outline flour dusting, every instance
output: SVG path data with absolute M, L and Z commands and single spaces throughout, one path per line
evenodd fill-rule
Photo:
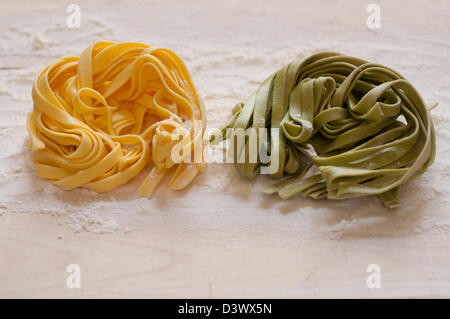
M 82 29 L 67 29 L 61 12 L 36 11 L 34 18 L 43 20 L 40 24 L 24 21 L 15 24 L 14 15 L 0 23 L 0 103 L 2 110 L 0 121 L 0 215 L 8 213 L 45 214 L 58 216 L 61 224 L 77 232 L 86 231 L 101 233 L 130 230 L 150 224 L 160 218 L 175 215 L 198 227 L 219 227 L 225 223 L 234 223 L 237 227 L 257 221 L 276 227 L 291 227 L 304 234 L 316 234 L 338 239 L 371 236 L 399 236 L 429 232 L 450 234 L 450 218 L 447 213 L 450 200 L 450 116 L 448 111 L 450 100 L 450 48 L 446 39 L 437 35 L 432 28 L 418 28 L 426 24 L 409 24 L 408 36 L 399 37 L 401 25 L 396 22 L 411 15 L 410 8 L 402 7 L 403 18 L 394 14 L 397 5 L 383 1 L 384 27 L 376 31 L 368 30 L 364 23 L 365 11 L 359 12 L 357 6 L 338 6 L 328 13 L 328 19 L 315 10 L 314 4 L 305 3 L 287 12 L 263 2 L 255 12 L 254 0 L 241 5 L 232 1 L 216 7 L 189 6 L 171 3 L 165 4 L 154 3 L 154 12 L 141 13 L 139 5 L 127 7 L 108 2 L 109 10 L 102 10 L 105 4 L 83 4 Z M 172 49 L 185 61 L 195 84 L 206 105 L 208 127 L 217 128 L 230 119 L 233 105 L 244 101 L 268 75 L 295 59 L 302 59 L 314 53 L 325 50 L 340 52 L 392 67 L 414 84 L 429 106 L 438 101 L 440 105 L 432 111 L 437 137 L 437 156 L 434 165 L 421 177 L 406 184 L 401 191 L 401 208 L 388 211 L 373 197 L 339 202 L 310 200 L 297 197 L 284 202 L 274 196 L 260 195 L 260 189 L 273 181 L 263 176 L 252 182 L 240 176 L 233 165 L 218 163 L 223 145 L 217 145 L 211 153 L 211 163 L 188 190 L 177 192 L 160 187 L 152 200 L 137 198 L 137 190 L 148 170 L 127 184 L 104 194 L 81 189 L 63 191 L 34 174 L 27 145 L 26 118 L 32 107 L 31 89 L 34 78 L 44 66 L 57 57 L 80 54 L 84 48 L 99 40 L 136 41 Z M 436 6 L 424 7 L 445 28 L 448 18 Z M 167 24 L 167 16 L 177 17 Z M 314 149 L 308 148 L 308 152 L 314 157 Z M 146 19 L 134 18 L 143 13 Z M 414 1 L 415 5 L 422 6 L 422 1 Z M 361 18 L 348 20 L 348 15 Z

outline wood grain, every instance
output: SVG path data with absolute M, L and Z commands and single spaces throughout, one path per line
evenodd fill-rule
M 125 234 L 99 235 L 84 233 L 76 234 L 57 225 L 58 219 L 51 216 L 6 214 L 0 218 L 0 298 L 48 297 L 65 298 L 119 297 L 149 298 L 284 297 L 439 297 L 449 296 L 448 259 L 448 243 L 428 245 L 429 238 L 392 239 L 389 247 L 380 247 L 375 239 L 367 240 L 318 242 L 305 240 L 298 241 L 295 232 L 270 231 L 262 226 L 237 231 L 229 228 L 218 231 L 186 231 L 181 224 L 172 223 L 170 232 L 163 224 Z M 369 289 L 366 285 L 366 266 L 375 261 L 382 267 L 382 289 Z M 81 268 L 81 289 L 67 288 L 66 283 L 67 274 L 66 267 L 70 264 L 79 264 Z M 347 258 L 335 257 L 335 251 L 345 254 Z M 400 251 L 404 252 L 401 260 L 395 257 Z
M 212 298 L 385 297 L 450 297 L 450 222 L 448 211 L 448 193 L 429 194 L 419 180 L 401 192 L 405 203 L 413 197 L 431 197 L 396 212 L 388 211 L 375 205 L 368 207 L 303 200 L 282 202 L 274 197 L 247 197 L 242 194 L 200 193 L 195 189 L 181 194 L 186 202 L 196 204 L 195 208 L 173 204 L 176 200 L 167 196 L 158 198 L 160 205 L 153 204 L 151 214 L 155 217 L 149 225 L 127 233 L 119 232 L 111 234 L 76 233 L 60 224 L 64 219 L 48 215 L 12 213 L 0 201 L 0 298 Z M 107 0 L 95 1 L 81 0 L 88 20 L 97 11 L 113 17 L 118 11 L 123 17 L 121 30 L 110 31 L 122 40 L 137 38 L 127 27 L 144 29 L 143 39 L 184 48 L 186 41 L 193 47 L 199 43 L 198 54 L 205 56 L 210 53 L 200 45 L 218 40 L 217 50 L 224 50 L 214 63 L 220 68 L 216 73 L 195 63 L 193 56 L 186 62 L 193 67 L 193 75 L 208 103 L 212 101 L 224 109 L 245 96 L 271 71 L 258 68 L 260 63 L 272 64 L 275 71 L 285 61 L 310 53 L 318 47 L 325 49 L 346 48 L 349 55 L 357 46 L 366 54 L 378 55 L 388 65 L 399 65 L 413 83 L 421 83 L 419 90 L 434 98 L 438 96 L 445 110 L 449 103 L 449 59 L 442 59 L 433 64 L 428 61 L 434 51 L 448 57 L 448 34 L 437 30 L 448 30 L 448 0 L 434 4 L 381 1 L 384 29 L 377 32 L 365 30 L 366 6 L 351 1 L 329 2 L 292 1 L 286 10 L 281 7 L 271 8 L 269 2 L 258 4 L 258 11 L 252 3 L 243 4 L 237 0 L 221 2 L 222 8 L 213 7 L 209 1 L 202 0 L 188 8 L 180 2 L 144 4 L 139 1 L 128 1 L 126 10 L 117 10 L 118 4 Z M 13 23 L 19 23 L 18 30 L 33 23 L 45 23 L 47 17 L 66 15 L 66 5 L 44 0 L 37 5 L 32 1 L 3 0 L 0 5 L 0 77 L 16 69 L 28 71 L 40 68 L 55 57 L 38 49 L 30 55 L 11 54 L 8 37 L 3 31 Z M 257 72 L 252 82 L 244 82 L 246 74 L 236 75 L 227 70 L 234 54 L 242 50 L 239 46 L 258 41 L 261 48 L 268 43 L 260 41 L 266 34 L 259 29 L 259 20 L 270 16 L 278 22 L 280 30 L 287 31 L 285 43 L 277 30 L 268 32 L 278 44 L 262 61 L 249 56 L 237 57 L 235 62 L 245 72 Z M 136 13 L 150 11 L 156 19 L 164 13 L 186 12 L 186 18 L 156 31 L 152 26 L 152 18 L 136 21 Z M 20 112 L 23 119 L 32 101 L 14 101 L 0 97 L 1 112 Z M 374 263 L 381 266 L 381 289 L 368 289 L 366 266 Z M 68 264 L 78 264 L 81 268 L 81 289 L 66 287 Z M 426 173 L 438 182 L 448 183 L 448 162 L 441 161 Z M 241 23 L 247 21 L 249 39 L 244 43 L 220 28 L 226 26 L 243 32 Z M 183 41 L 170 37 L 176 30 L 185 29 L 188 20 L 197 22 Z M 216 15 L 205 22 L 208 26 L 204 39 L 196 33 L 203 31 L 202 16 L 208 16 L 214 8 Z M 441 141 L 448 138 L 448 124 L 442 121 L 437 132 Z M 217 79 L 216 86 L 223 86 L 223 94 L 208 91 L 208 83 Z M 212 169 L 203 174 L 197 181 L 218 178 Z M 449 150 L 441 149 L 438 142 L 438 158 L 449 158 Z M 406 62 L 390 53 L 389 46 L 407 58 Z M 317 38 L 318 43 L 302 42 L 307 35 Z M 370 43 L 358 41 L 361 34 L 370 39 Z M 291 20 L 284 22 L 287 10 L 292 11 Z M 0 142 L 16 137 L 5 135 Z M 170 201 L 172 205 L 166 209 L 163 204 Z M 214 17 L 218 20 L 216 25 L 210 23 Z M 347 34 L 350 28 L 359 32 Z M 419 44 L 419 53 L 413 51 Z M 241 89 L 241 83 L 250 84 Z M 242 19 L 236 23 L 235 15 Z M 436 68 L 442 73 L 439 77 Z

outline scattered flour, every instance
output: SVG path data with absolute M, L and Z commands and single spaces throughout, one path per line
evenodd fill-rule
M 307 144 L 305 150 L 309 156 L 313 157 L 317 157 L 317 154 L 314 148 L 311 144 Z
M 100 233 L 131 230 L 172 214 L 180 216 L 195 225 L 208 225 L 213 228 L 232 221 L 239 225 L 250 224 L 257 219 L 274 227 L 292 227 L 305 234 L 318 233 L 337 238 L 376 236 L 396 236 L 427 232 L 450 234 L 450 219 L 448 212 L 450 185 L 450 69 L 448 40 L 440 36 L 408 7 L 398 10 L 397 5 L 384 2 L 383 28 L 372 32 L 365 27 L 365 8 L 351 5 L 347 2 L 327 13 L 317 12 L 313 3 L 305 3 L 288 11 L 265 3 L 260 5 L 240 4 L 237 12 L 232 1 L 217 7 L 154 3 L 152 12 L 144 13 L 145 19 L 135 19 L 141 9 L 139 4 L 127 7 L 108 2 L 109 10 L 102 10 L 104 5 L 82 2 L 83 16 L 82 29 L 67 29 L 62 12 L 41 10 L 34 13 L 35 22 L 17 19 L 14 15 L 0 23 L 0 106 L 2 110 L 0 121 L 0 215 L 7 213 L 43 213 L 61 217 L 59 222 L 78 232 L 87 231 Z M 146 171 L 129 183 L 108 193 L 100 194 L 83 189 L 64 191 L 35 176 L 30 164 L 25 123 L 28 111 L 32 108 L 31 87 L 37 72 L 54 58 L 67 55 L 79 55 L 85 47 L 98 40 L 137 41 L 171 48 L 184 59 L 207 109 L 208 127 L 218 127 L 228 120 L 233 106 L 247 98 L 267 76 L 290 61 L 324 50 L 338 51 L 393 67 L 413 82 L 428 104 L 439 101 L 440 105 L 432 111 L 436 129 L 438 149 L 436 163 L 422 176 L 404 186 L 401 196 L 402 207 L 393 211 L 386 210 L 373 198 L 339 202 L 319 201 L 297 198 L 284 202 L 273 196 L 261 196 L 260 188 L 273 181 L 260 176 L 256 182 L 243 179 L 231 164 L 210 164 L 192 186 L 179 193 L 160 187 L 152 200 L 137 198 L 137 188 L 145 177 Z M 388 8 L 395 8 L 404 15 L 404 23 L 409 15 L 419 19 L 406 34 L 400 37 L 402 25 L 396 22 L 401 18 L 389 12 Z M 429 13 L 438 24 L 449 23 L 446 15 L 437 10 L 437 3 Z M 222 145 L 218 145 L 212 156 L 219 156 Z M 168 24 L 166 16 L 177 17 Z M 348 20 L 348 15 L 362 18 Z

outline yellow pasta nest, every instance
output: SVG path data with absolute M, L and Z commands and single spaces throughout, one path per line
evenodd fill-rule
M 27 126 L 31 137 L 30 146 L 37 175 L 52 180 L 54 184 L 66 190 L 83 187 L 99 192 L 107 191 L 127 182 L 139 174 L 150 161 L 154 164 L 151 172 L 139 189 L 139 195 L 150 197 L 158 184 L 170 169 L 174 171 L 168 186 L 176 190 L 186 187 L 204 167 L 202 147 L 203 143 L 202 135 L 206 125 L 204 108 L 197 94 L 188 72 L 181 59 L 170 50 L 137 43 L 98 42 L 84 50 L 80 57 L 66 57 L 55 60 L 42 70 L 35 80 L 32 91 L 33 109 L 29 114 Z M 188 151 L 174 157 L 175 148 Z

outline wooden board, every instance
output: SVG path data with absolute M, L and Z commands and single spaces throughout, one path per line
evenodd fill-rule
M 292 202 L 277 206 L 277 198 L 251 198 L 253 204 L 235 194 L 220 197 L 221 203 L 213 202 L 221 194 L 204 195 L 203 211 L 190 220 L 188 215 L 160 211 L 152 223 L 127 233 L 97 234 L 86 232 L 76 233 L 60 223 L 63 218 L 47 215 L 10 212 L 0 205 L 0 298 L 7 298 L 93 298 L 112 297 L 139 298 L 342 297 L 450 297 L 450 226 L 447 206 L 449 193 L 429 195 L 419 182 L 408 191 L 409 196 L 431 196 L 432 200 L 424 200 L 421 205 L 403 210 L 401 214 L 377 208 L 377 214 L 364 213 L 365 207 L 342 206 L 334 212 L 329 204 L 308 201 Z M 248 95 L 270 70 L 258 69 L 259 62 L 278 66 L 303 52 L 312 53 L 316 48 L 333 49 L 329 42 L 321 42 L 323 37 L 346 39 L 342 42 L 349 52 L 356 50 L 351 44 L 362 47 L 368 43 L 363 37 L 370 37 L 373 47 L 364 50 L 378 54 L 393 65 L 401 64 L 403 58 L 395 58 L 387 48 L 389 44 L 398 43 L 406 48 L 417 45 L 419 54 L 397 50 L 400 56 L 413 60 L 417 57 L 423 64 L 402 67 L 401 71 L 409 72 L 427 96 L 440 98 L 441 107 L 448 107 L 449 59 L 431 60 L 429 51 L 449 56 L 448 35 L 440 32 L 448 26 L 448 0 L 419 4 L 417 8 L 408 1 L 393 4 L 389 1 L 380 1 L 385 23 L 391 28 L 378 34 L 365 29 L 367 3 L 356 5 L 354 1 L 288 2 L 272 10 L 268 2 L 257 6 L 230 1 L 222 4 L 224 10 L 206 0 L 190 5 L 169 1 L 166 9 L 158 2 L 144 5 L 137 1 L 129 1 L 123 7 L 123 17 L 134 21 L 134 13 L 147 11 L 155 16 L 183 12 L 186 5 L 186 15 L 157 30 L 147 27 L 153 20 L 137 21 L 128 27 L 145 29 L 155 39 L 182 50 L 185 44 L 199 43 L 198 56 L 206 55 L 201 46 L 217 36 L 232 47 L 213 63 L 219 68 L 217 75 L 206 77 L 211 70 L 197 63 L 188 55 L 187 61 L 208 105 L 218 104 L 226 108 Z M 3 52 L 0 56 L 0 77 L 12 68 L 22 69 L 39 68 L 53 58 L 53 54 L 36 50 L 36 54 L 23 56 L 15 54 L 8 34 L 2 32 L 15 22 L 19 31 L 32 23 L 45 24 L 47 15 L 53 19 L 60 14 L 65 15 L 65 5 L 49 1 L 35 2 L 7 0 L 0 4 L 0 29 Z M 299 41 L 298 31 L 316 35 L 316 46 L 276 42 L 277 47 L 266 60 L 249 57 L 244 54 L 233 63 L 241 63 L 242 77 L 228 73 L 222 57 L 240 53 L 239 45 L 245 45 L 221 27 L 240 28 L 233 18 L 235 13 L 246 26 L 249 37 L 247 48 L 264 38 L 262 18 L 270 15 L 283 32 L 264 30 L 268 35 Z M 95 15 L 99 7 L 104 15 L 116 16 L 108 1 L 80 1 L 88 18 Z M 69 275 L 66 268 L 72 264 L 80 265 L 81 272 L 81 288 L 68 288 L 66 282 Z M 378 264 L 381 272 L 381 287 L 372 289 L 367 286 L 367 266 Z M 429 173 L 442 183 L 448 178 L 449 164 L 442 161 Z M 0 110 L 11 112 L 14 108 L 25 107 L 28 102 L 5 103 L 6 99 L 0 99 Z M 186 26 L 191 31 L 185 38 L 168 38 L 163 36 Z M 117 38 L 124 40 L 135 39 L 135 33 L 126 31 L 123 25 Z M 223 92 L 208 92 L 208 86 L 215 80 L 224 85 Z M 241 89 L 241 82 L 247 72 L 256 72 L 255 78 Z M 284 21 L 283 11 L 295 11 L 299 18 Z M 295 211 L 302 205 L 316 209 L 314 214 Z M 448 124 L 442 120 L 440 137 L 443 142 Z M 438 157 L 448 159 L 449 149 L 439 149 Z M 199 21 L 205 19 L 212 29 L 205 29 Z M 409 33 L 410 26 L 415 23 L 418 34 Z M 107 37 L 115 34 L 101 29 L 101 36 Z M 214 169 L 201 178 L 214 178 Z M 209 14 L 215 14 L 216 24 L 210 22 Z M 223 212 L 228 206 L 233 210 L 227 214 Z M 365 30 L 351 33 L 345 30 Z M 403 197 L 406 204 L 411 197 Z M 14 20 L 22 15 L 23 21 Z M 434 73 L 438 67 L 440 75 Z

